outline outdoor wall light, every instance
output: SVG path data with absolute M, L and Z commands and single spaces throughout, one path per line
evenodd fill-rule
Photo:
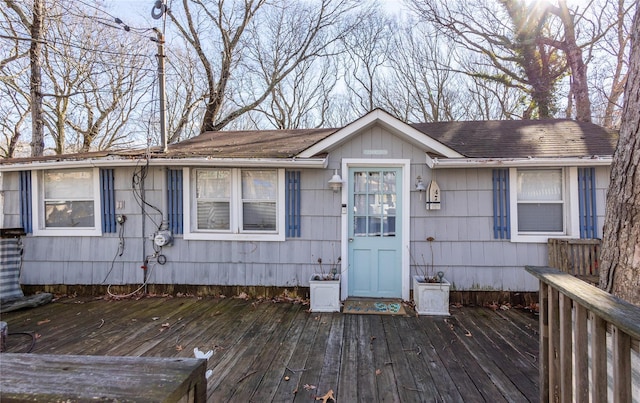
M 426 189 L 426 188 L 422 180 L 421 176 L 418 176 L 416 179 L 416 183 L 415 187 L 416 191 L 420 192 L 424 192 Z
M 342 187 L 343 183 L 343 181 L 339 174 L 337 169 L 334 170 L 334 174 L 332 177 L 328 182 L 329 186 L 334 192 L 335 193 L 339 192 Z

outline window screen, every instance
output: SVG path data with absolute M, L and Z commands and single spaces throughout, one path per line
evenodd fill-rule
M 197 229 L 214 230 L 230 230 L 230 209 L 231 187 L 231 170 L 196 170 L 196 195 Z
M 93 170 L 66 170 L 62 171 L 44 171 L 44 198 L 45 228 L 90 228 L 95 226 Z
M 277 175 L 275 170 L 244 170 L 241 175 L 242 179 L 242 208 L 243 212 L 242 216 L 243 230 L 248 231 L 276 231 L 276 219 L 277 211 L 276 207 L 277 191 Z
M 517 188 L 518 212 L 518 232 L 564 232 L 564 226 L 563 174 L 561 169 L 542 169 L 538 170 L 519 170 Z

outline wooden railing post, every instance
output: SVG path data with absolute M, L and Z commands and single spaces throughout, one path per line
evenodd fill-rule
M 561 373 L 560 366 L 560 326 L 559 303 L 559 294 L 557 290 L 552 287 L 548 287 L 548 306 L 549 346 L 549 384 L 550 396 L 556 403 L 560 398 L 560 377 Z
M 591 345 L 592 357 L 592 381 L 591 379 L 593 400 L 595 402 L 603 402 L 607 400 L 607 358 L 606 335 L 606 322 L 598 316 L 591 313 L 591 335 L 592 341 Z
M 575 401 L 578 403 L 589 403 L 589 380 L 588 376 L 589 372 L 588 361 L 588 312 L 586 308 L 579 304 L 575 304 L 574 346 L 575 356 Z
M 539 337 L 540 341 L 539 350 L 539 364 L 540 402 L 549 402 L 550 393 L 549 392 L 549 350 L 548 299 L 548 290 L 549 288 L 546 283 L 540 281 L 539 300 L 539 322 L 540 330 Z
M 613 385 L 614 396 L 613 401 L 616 403 L 626 403 L 632 401 L 631 384 L 632 386 L 631 367 L 631 358 L 630 353 L 631 341 L 629 336 L 613 325 Z
M 560 294 L 559 303 L 559 349 L 560 371 L 559 381 L 561 386 L 560 391 L 560 402 L 567 403 L 572 402 L 573 390 L 573 382 L 572 359 L 573 355 L 572 346 L 572 302 L 570 298 L 564 294 Z

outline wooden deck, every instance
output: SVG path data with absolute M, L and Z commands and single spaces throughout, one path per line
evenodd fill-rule
M 64 298 L 42 307 L 2 314 L 2 320 L 8 322 L 10 336 L 7 345 L 9 352 L 24 352 L 31 347 L 31 337 L 17 332 L 31 332 L 36 335 L 31 353 L 165 357 L 193 357 L 193 347 L 216 352 L 207 364 L 214 371 L 208 382 L 208 402 L 311 402 L 333 389 L 337 402 L 435 402 L 514 402 L 538 400 L 538 320 L 532 313 L 516 309 L 492 311 L 486 308 L 453 308 L 450 318 L 309 313 L 306 306 L 292 303 L 233 299 L 148 297 L 118 301 Z

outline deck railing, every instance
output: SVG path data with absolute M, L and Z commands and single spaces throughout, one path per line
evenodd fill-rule
M 540 280 L 539 322 L 540 326 L 539 366 L 540 374 L 540 402 L 606 402 L 608 398 L 608 387 L 611 386 L 614 402 L 631 402 L 634 375 L 632 371 L 632 355 L 637 357 L 637 348 L 640 337 L 640 308 L 618 298 L 571 275 L 552 268 L 527 266 L 526 270 Z M 612 358 L 607 364 L 607 332 L 608 328 L 610 332 Z M 608 385 L 608 364 L 611 369 L 612 386 Z
M 548 265 L 592 283 L 597 283 L 599 274 L 599 265 L 601 240 L 597 239 L 566 239 L 550 238 L 548 241 Z

